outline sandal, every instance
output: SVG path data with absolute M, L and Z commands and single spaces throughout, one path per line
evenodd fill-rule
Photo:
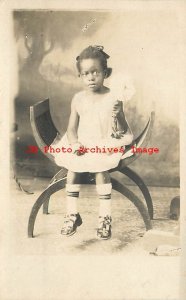
M 104 217 L 100 216 L 99 217 L 99 228 L 97 230 L 97 236 L 101 239 L 107 239 L 111 238 L 111 224 L 112 220 L 111 216 L 108 216 L 108 215 Z
M 76 231 L 77 227 L 81 225 L 82 223 L 82 219 L 79 213 L 75 214 L 70 214 L 65 216 L 64 225 L 61 230 L 61 234 L 64 235 L 69 236 L 73 235 Z

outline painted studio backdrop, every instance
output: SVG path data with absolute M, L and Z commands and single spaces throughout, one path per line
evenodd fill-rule
M 118 12 L 112 11 L 53 11 L 47 10 L 23 11 L 13 11 L 14 42 L 16 53 L 17 68 L 16 72 L 18 85 L 14 103 L 14 124 L 16 124 L 14 132 L 14 150 L 13 163 L 18 177 L 27 176 L 52 176 L 60 168 L 53 164 L 41 153 L 26 153 L 27 145 L 36 145 L 30 124 L 29 113 L 29 107 L 39 101 L 50 98 L 51 113 L 54 122 L 61 135 L 66 131 L 70 110 L 71 99 L 76 92 L 83 89 L 75 67 L 76 57 L 87 45 L 103 45 L 105 50 L 110 55 L 108 66 L 113 68 L 113 72 L 118 72 L 129 75 L 133 80 L 136 92 L 132 99 L 126 105 L 125 110 L 127 118 L 135 136 L 141 132 L 147 121 L 151 111 L 155 111 L 155 123 L 149 147 L 159 148 L 159 153 L 151 155 L 144 154 L 132 165 L 133 169 L 138 171 L 147 184 L 156 185 L 179 186 L 179 133 L 178 110 L 180 77 L 179 56 L 179 22 L 174 11 L 140 11 L 130 10 Z

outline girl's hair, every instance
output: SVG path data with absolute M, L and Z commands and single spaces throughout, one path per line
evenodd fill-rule
M 86 48 L 81 52 L 79 56 L 76 57 L 76 65 L 79 73 L 81 68 L 80 65 L 82 60 L 91 58 L 92 59 L 97 59 L 99 60 L 101 65 L 106 73 L 106 77 L 108 77 L 110 76 L 112 72 L 112 68 L 108 68 L 107 65 L 107 60 L 110 56 L 103 51 L 104 47 L 103 46 L 99 46 L 95 45 L 96 46 L 90 46 Z

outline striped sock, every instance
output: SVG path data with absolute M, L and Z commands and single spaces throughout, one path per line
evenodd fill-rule
M 112 187 L 111 183 L 106 183 L 108 184 L 102 184 L 96 185 L 96 187 L 99 197 L 100 201 L 99 212 L 99 216 L 103 216 L 101 217 L 107 216 L 111 216 L 111 193 Z
M 77 200 L 79 197 L 80 185 L 78 184 L 66 184 L 66 206 L 67 214 L 76 214 L 78 213 L 77 204 Z

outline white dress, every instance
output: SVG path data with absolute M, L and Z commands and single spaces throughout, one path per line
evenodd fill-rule
M 103 95 L 95 101 L 92 99 L 86 97 L 86 91 L 82 91 L 74 95 L 73 102 L 74 107 L 79 115 L 78 136 L 78 141 L 87 149 L 87 153 L 79 156 L 70 151 L 70 153 L 61 151 L 55 154 L 55 160 L 56 164 L 69 170 L 76 172 L 102 172 L 117 167 L 123 153 L 121 147 L 124 146 L 122 139 L 111 138 L 112 130 L 112 110 L 116 98 L 112 96 L 110 92 Z M 52 147 L 61 149 L 63 147 L 72 149 L 68 139 L 67 134 L 65 134 L 59 142 Z M 118 151 L 109 155 L 105 153 L 105 149 L 117 148 L 118 146 Z

